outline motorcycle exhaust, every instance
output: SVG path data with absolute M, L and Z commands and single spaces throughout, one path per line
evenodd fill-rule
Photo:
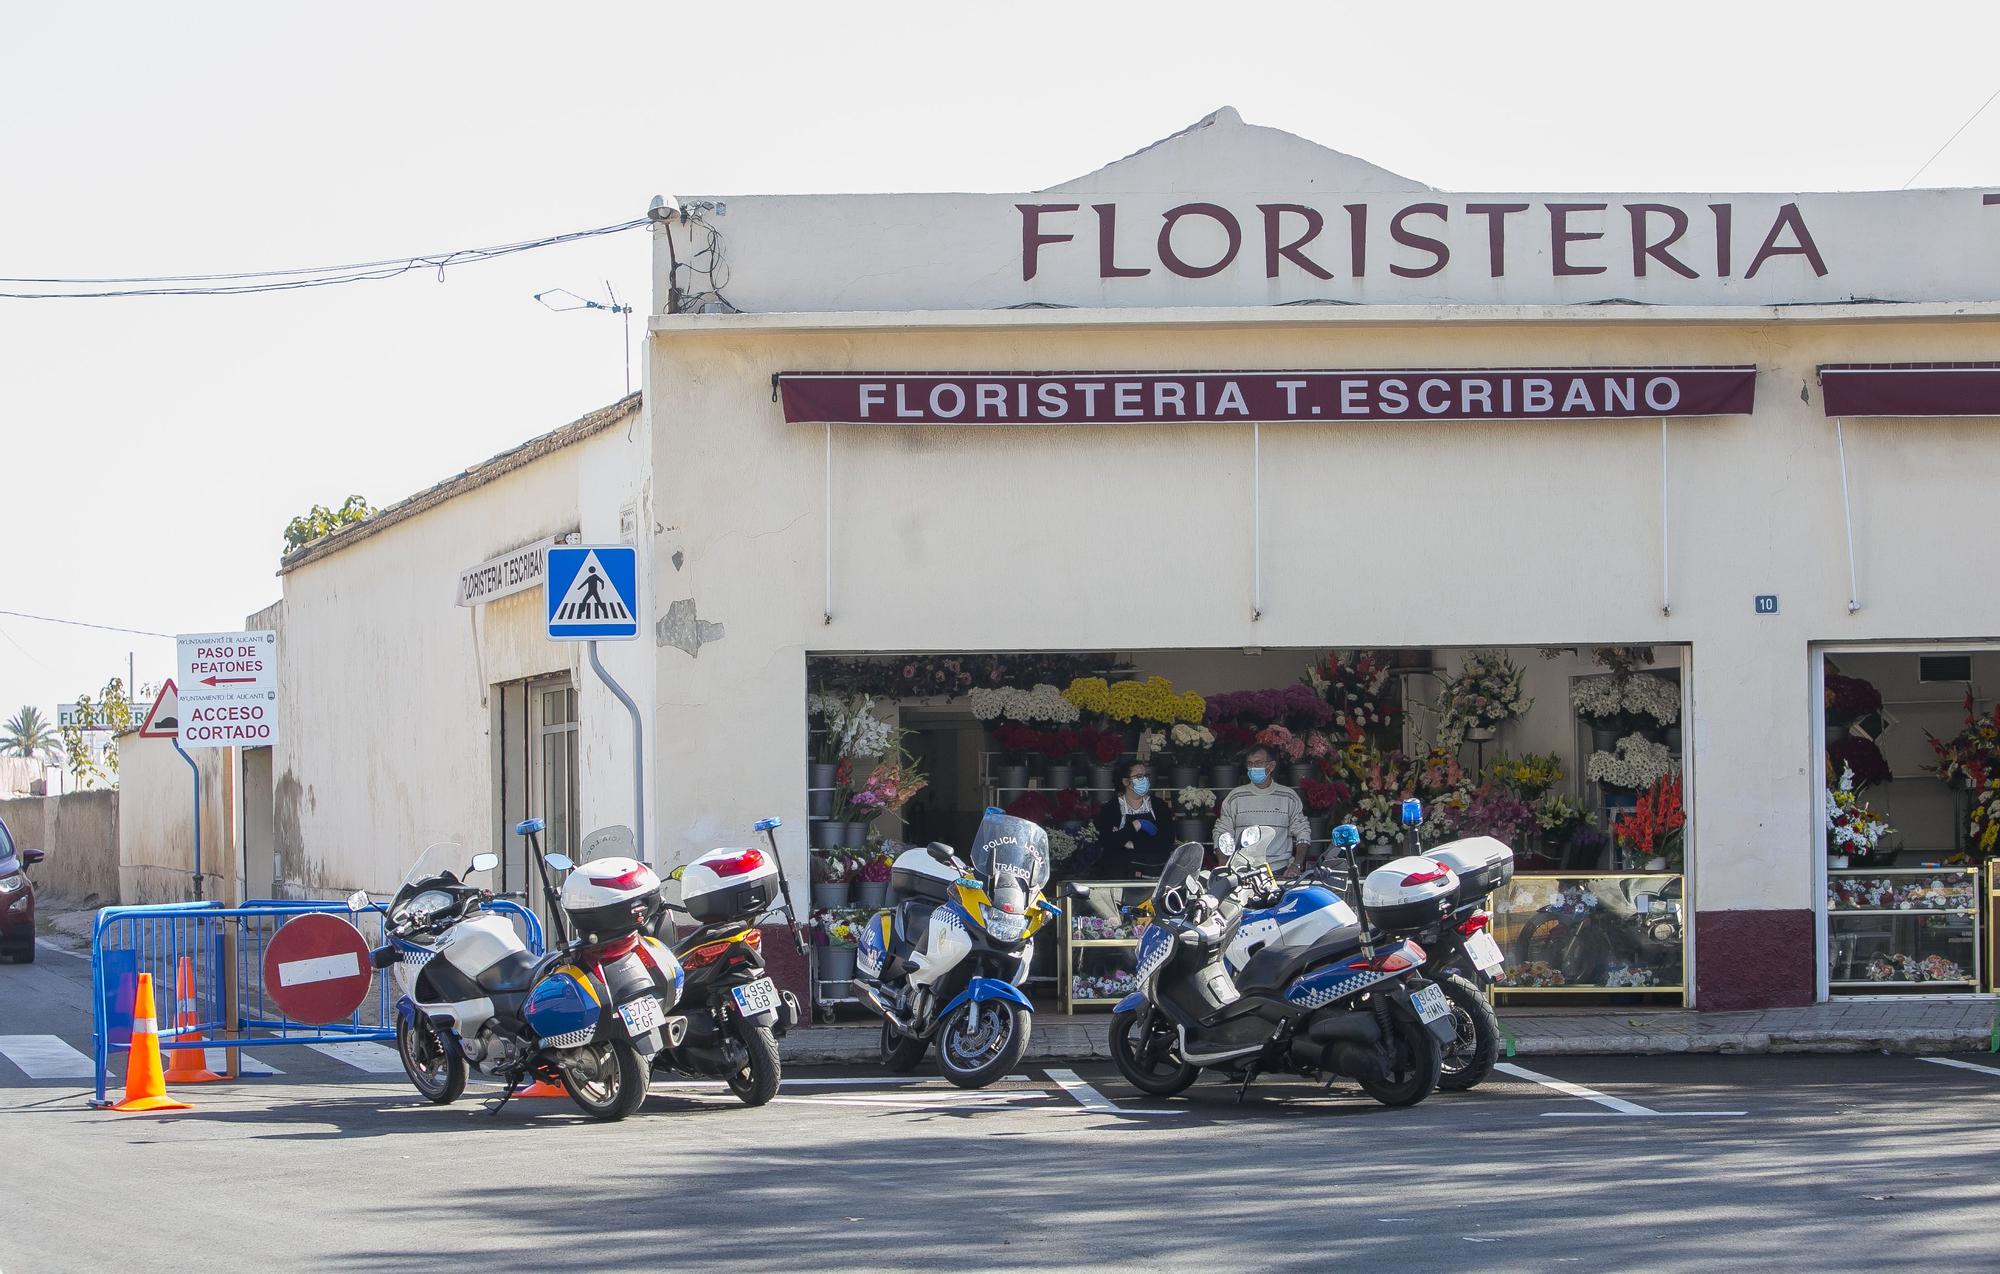
M 849 986 L 865 1006 L 887 1020 L 899 1030 L 906 1034 L 915 1034 L 914 1030 L 905 1018 L 890 1009 L 882 999 L 876 988 L 856 977 Z
M 1318 1018 L 1309 1024 L 1306 1033 L 1308 1038 L 1316 1043 L 1351 1043 L 1371 1046 L 1380 1043 L 1382 1037 L 1380 1028 L 1372 1013 L 1360 1012 L 1350 1012 Z
M 663 1024 L 662 1031 L 668 1047 L 678 1049 L 684 1042 L 688 1028 L 688 1017 L 684 1016 L 668 1016 Z

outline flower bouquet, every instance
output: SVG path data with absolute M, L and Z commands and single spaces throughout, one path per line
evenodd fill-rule
M 1359 652 L 1344 657 L 1338 652 L 1332 652 L 1307 670 L 1304 681 L 1332 711 L 1327 722 L 1357 742 L 1392 725 L 1396 710 L 1390 700 L 1393 668 L 1388 659 L 1372 652 Z
M 1970 982 L 1963 967 L 1941 955 L 1935 954 L 1919 958 L 1899 953 L 1872 956 L 1867 969 L 1867 979 L 1879 982 Z
M 1492 737 L 1494 727 L 1524 715 L 1534 701 L 1523 694 L 1524 673 L 1501 649 L 1468 651 L 1457 675 L 1446 681 L 1438 703 L 1439 730 L 1450 746 L 1467 737 L 1477 740 Z
M 1135 975 L 1130 970 L 1114 970 L 1098 975 L 1076 975 L 1072 977 L 1071 994 L 1073 1000 L 1120 1000 L 1139 988 Z
M 1658 779 L 1649 791 L 1640 797 L 1632 812 L 1614 821 L 1613 832 L 1618 843 L 1634 861 L 1633 865 L 1648 870 L 1681 871 L 1683 862 L 1684 830 L 1686 818 L 1681 799 L 1681 780 L 1677 774 L 1667 774 Z
M 1522 844 L 1529 830 L 1537 825 L 1535 810 L 1516 793 L 1504 787 L 1489 783 L 1473 791 L 1463 814 L 1457 819 L 1459 835 L 1468 836 L 1491 836 L 1512 847 Z
M 1846 734 L 1827 748 L 1828 766 L 1835 770 L 1852 769 L 1856 791 L 1891 781 L 1894 775 L 1879 746 L 1874 740 L 1859 734 Z
M 1823 691 L 1826 718 L 1831 725 L 1843 725 L 1882 709 L 1883 701 L 1879 690 L 1864 679 L 1846 676 L 1829 669 L 1825 675 Z
M 1937 759 L 1930 768 L 1944 783 L 1966 789 L 1971 799 L 1965 826 L 1968 850 L 1980 856 L 1992 855 L 2000 845 L 2000 704 L 1984 717 L 1977 714 L 1969 691 L 1965 700 L 1966 726 L 1950 740 L 1941 740 L 1925 732 Z
M 1892 831 L 1884 817 L 1859 799 L 1852 770 L 1844 767 L 1839 780 L 1828 789 L 1826 811 L 1829 864 L 1838 870 L 1850 855 L 1868 858 L 1876 854 L 1883 838 Z
M 1093 914 L 1080 914 L 1072 917 L 1071 925 L 1072 939 L 1079 941 L 1112 941 L 1129 939 L 1134 936 L 1131 924 L 1115 919 L 1109 919 Z
M 1306 742 L 1285 726 L 1273 725 L 1260 730 L 1256 737 L 1258 744 L 1267 747 L 1287 761 L 1295 763 L 1303 759 L 1306 752 Z
M 1335 710 L 1308 685 L 1297 684 L 1277 689 L 1235 691 L 1211 696 L 1207 700 L 1207 720 L 1211 723 L 1224 722 L 1247 728 L 1254 732 L 1267 726 L 1278 725 L 1300 730 L 1323 727 L 1335 721 Z
M 973 715 L 982 722 L 1003 721 L 1044 724 L 1068 724 L 1076 722 L 1080 715 L 1077 706 L 1053 685 L 1039 684 L 1029 690 L 1007 687 L 973 689 L 968 697 Z
M 1586 767 L 1586 778 L 1610 787 L 1637 790 L 1648 788 L 1668 774 L 1679 772 L 1668 748 L 1634 733 L 1617 740 L 1614 751 L 1598 751 L 1591 754 Z
M 1204 702 L 1201 696 L 1191 693 L 1176 693 L 1169 679 L 1153 676 L 1140 680 L 1127 680 L 1111 683 L 1101 677 L 1076 678 L 1062 693 L 1063 697 L 1078 710 L 1123 725 L 1135 723 L 1171 725 L 1177 722 L 1199 723 L 1204 717 Z

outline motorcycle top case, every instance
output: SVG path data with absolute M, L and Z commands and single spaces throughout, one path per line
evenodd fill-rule
M 626 857 L 608 857 L 581 864 L 564 880 L 560 893 L 561 904 L 577 933 L 589 940 L 601 941 L 637 931 L 639 911 L 656 900 L 661 885 L 658 877 L 644 864 Z
M 1362 898 L 1368 921 L 1379 931 L 1392 934 L 1415 934 L 1436 923 L 1458 891 L 1459 881 L 1447 864 L 1429 857 L 1409 856 L 1393 860 L 1369 874 L 1362 883 Z
M 891 885 L 893 893 L 900 898 L 920 898 L 941 902 L 948 899 L 951 886 L 960 878 L 958 872 L 932 858 L 926 848 L 912 848 L 901 853 L 892 864 Z
M 1422 855 L 1450 867 L 1459 880 L 1458 901 L 1462 903 L 1477 900 L 1506 885 L 1514 875 L 1514 853 L 1506 844 L 1491 836 L 1478 836 L 1453 841 L 1433 848 Z
M 776 896 L 777 866 L 769 850 L 754 848 L 725 848 L 712 850 L 681 868 L 682 905 L 697 921 L 706 924 L 741 917 L 760 917 Z

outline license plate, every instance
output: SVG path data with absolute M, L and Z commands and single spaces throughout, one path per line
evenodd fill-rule
M 739 1010 L 745 1017 L 777 1009 L 779 1003 L 779 995 L 774 983 L 768 978 L 760 978 L 747 984 L 732 988 L 732 994 Z
M 630 1033 L 636 1035 L 663 1026 L 665 1019 L 665 1012 L 657 998 L 649 996 L 619 1005 L 618 1013 Z
M 1435 986 L 1427 986 L 1417 991 L 1413 998 L 1421 1020 L 1427 1024 L 1449 1016 L 1450 1012 L 1450 1005 L 1442 990 Z
M 1472 935 L 1466 943 L 1466 951 L 1476 968 L 1482 972 L 1490 972 L 1504 965 L 1504 957 L 1498 944 L 1491 934 L 1482 930 Z

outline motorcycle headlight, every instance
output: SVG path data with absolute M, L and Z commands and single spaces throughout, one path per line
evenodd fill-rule
M 19 874 L 13 874 L 0 878 L 0 894 L 9 894 L 17 892 L 24 888 L 26 884 L 26 876 Z
M 1015 941 L 1024 937 L 1028 921 L 1027 915 L 1009 913 L 990 905 L 985 908 L 984 923 L 990 935 L 1002 941 Z

